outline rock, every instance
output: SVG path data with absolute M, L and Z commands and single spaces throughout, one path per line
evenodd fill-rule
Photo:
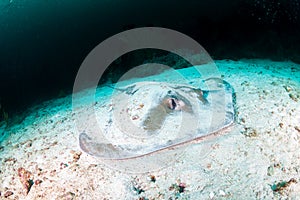
M 28 194 L 33 184 L 33 180 L 31 179 L 32 175 L 32 173 L 28 171 L 21 167 L 21 168 L 18 169 L 18 173 L 19 179 L 25 190 L 26 194 Z
M 299 97 L 293 94 L 289 94 L 289 96 L 293 101 L 298 102 L 298 100 L 297 97 Z
M 258 135 L 257 130 L 253 128 L 249 127 L 244 127 L 244 130 L 240 132 L 247 137 L 257 137 Z
M 156 182 L 156 177 L 153 175 L 151 175 L 147 177 L 148 180 L 152 182 Z
M 274 173 L 274 167 L 273 166 L 269 166 L 267 170 L 267 174 L 268 176 L 272 176 Z
M 289 86 L 283 86 L 286 91 L 288 92 L 292 91 L 292 88 Z
M 12 195 L 15 194 L 11 191 L 7 191 L 4 193 L 4 197 L 7 198 Z
M 134 115 L 133 117 L 132 115 L 132 120 L 136 120 L 140 118 L 139 117 L 138 115 Z
M 283 128 L 283 124 L 284 125 L 281 121 L 279 124 L 280 128 Z
M 25 147 L 28 148 L 32 146 L 32 140 L 30 140 L 26 143 Z
M 42 180 L 38 179 L 39 180 L 35 180 L 34 183 L 36 185 L 38 185 L 42 183 Z
M 79 160 L 82 153 L 83 152 L 74 152 L 73 157 L 73 161 L 76 162 Z
M 244 123 L 246 122 L 245 118 L 241 118 L 240 120 L 243 124 Z
M 277 192 L 282 193 L 284 189 L 285 190 L 288 186 L 289 187 L 291 183 L 297 183 L 296 179 L 292 178 L 288 181 L 282 181 L 275 183 L 272 185 L 270 185 L 272 190 L 275 192 Z
M 220 197 L 221 196 L 225 196 L 226 194 L 223 190 L 219 190 Z
M 179 186 L 179 191 L 178 189 L 179 193 L 180 193 L 184 192 L 186 187 L 186 184 L 181 182 L 180 184 L 179 182 L 178 188 Z
M 5 157 L 4 162 L 9 162 L 13 164 L 17 162 L 17 159 L 16 158 L 8 157 L 10 158 L 6 158 Z
M 60 199 L 72 200 L 75 199 L 75 193 L 71 192 L 67 192 L 67 193 L 61 196 L 60 195 Z
M 210 192 L 209 197 L 211 199 L 213 199 L 215 195 L 214 192 Z

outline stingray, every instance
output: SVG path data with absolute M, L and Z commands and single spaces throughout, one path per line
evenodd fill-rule
M 167 150 L 172 148 L 216 134 L 228 127 L 234 123 L 235 115 L 234 100 L 235 102 L 234 90 L 230 84 L 222 79 L 215 78 L 211 78 L 204 81 L 208 89 L 201 89 L 188 84 L 179 84 L 163 82 L 139 82 L 120 88 L 115 88 L 115 92 L 111 96 L 111 102 L 112 108 L 106 113 L 107 119 L 101 130 L 97 133 L 82 132 L 79 136 L 79 143 L 82 150 L 87 153 L 94 156 L 107 159 L 126 159 L 144 156 L 163 150 Z

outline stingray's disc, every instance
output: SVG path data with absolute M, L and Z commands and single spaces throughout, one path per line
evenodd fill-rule
M 230 84 L 220 79 L 210 79 L 205 82 L 209 85 L 210 91 L 207 91 L 187 85 L 173 84 L 162 82 L 139 82 L 117 90 L 111 97 L 111 103 L 112 109 L 106 111 L 106 117 L 101 126 L 102 130 L 100 130 L 96 133 L 81 133 L 79 139 L 82 150 L 94 156 L 109 159 L 126 159 L 139 157 L 164 150 L 170 149 L 200 138 L 204 138 L 221 130 L 231 125 L 234 121 L 234 92 Z

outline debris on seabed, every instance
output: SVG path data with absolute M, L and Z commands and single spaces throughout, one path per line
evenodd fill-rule
M 249 127 L 245 127 L 243 128 L 245 129 L 240 132 L 247 137 L 257 137 L 258 135 L 257 130 L 253 128 Z
M 297 181 L 293 178 L 292 178 L 288 181 L 281 181 L 277 183 L 275 183 L 272 185 L 270 185 L 271 189 L 275 192 L 277 192 L 282 193 L 284 189 L 285 189 L 292 183 L 296 183 Z
M 132 186 L 134 193 L 138 194 L 138 195 L 146 191 L 145 190 L 145 189 L 138 178 L 136 176 L 133 181 L 132 179 Z
M 12 195 L 15 194 L 11 191 L 7 191 L 4 193 L 4 197 L 7 198 Z
M 34 182 L 33 181 L 31 178 L 32 177 L 32 173 L 28 171 L 21 167 L 21 168 L 18 169 L 18 174 L 20 181 L 23 186 L 25 190 L 26 194 L 28 194 Z
M 149 175 L 147 178 L 148 180 L 154 183 L 156 182 L 156 177 L 153 175 Z
M 211 199 L 213 199 L 215 195 L 214 192 L 210 192 L 209 197 Z

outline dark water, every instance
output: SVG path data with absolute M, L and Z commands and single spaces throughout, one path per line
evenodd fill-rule
M 266 58 L 274 60 L 291 60 L 295 62 L 300 62 L 300 34 L 299 3 L 295 0 L 212 0 L 160 1 L 156 0 L 148 1 L 135 0 L 131 1 L 85 0 L 86 1 L 72 0 L 2 0 L 0 4 L 0 92 L 1 113 L 6 112 L 12 115 L 17 111 L 21 111 L 29 106 L 47 99 L 65 95 L 71 92 L 74 80 L 81 63 L 89 52 L 97 45 L 105 39 L 124 30 L 138 27 L 153 26 L 170 28 L 184 33 L 198 41 L 214 59 Z M 124 68 L 116 73 L 121 74 L 131 66 L 151 57 L 155 54 L 159 55 L 164 53 L 149 51 L 125 56 L 122 60 Z

